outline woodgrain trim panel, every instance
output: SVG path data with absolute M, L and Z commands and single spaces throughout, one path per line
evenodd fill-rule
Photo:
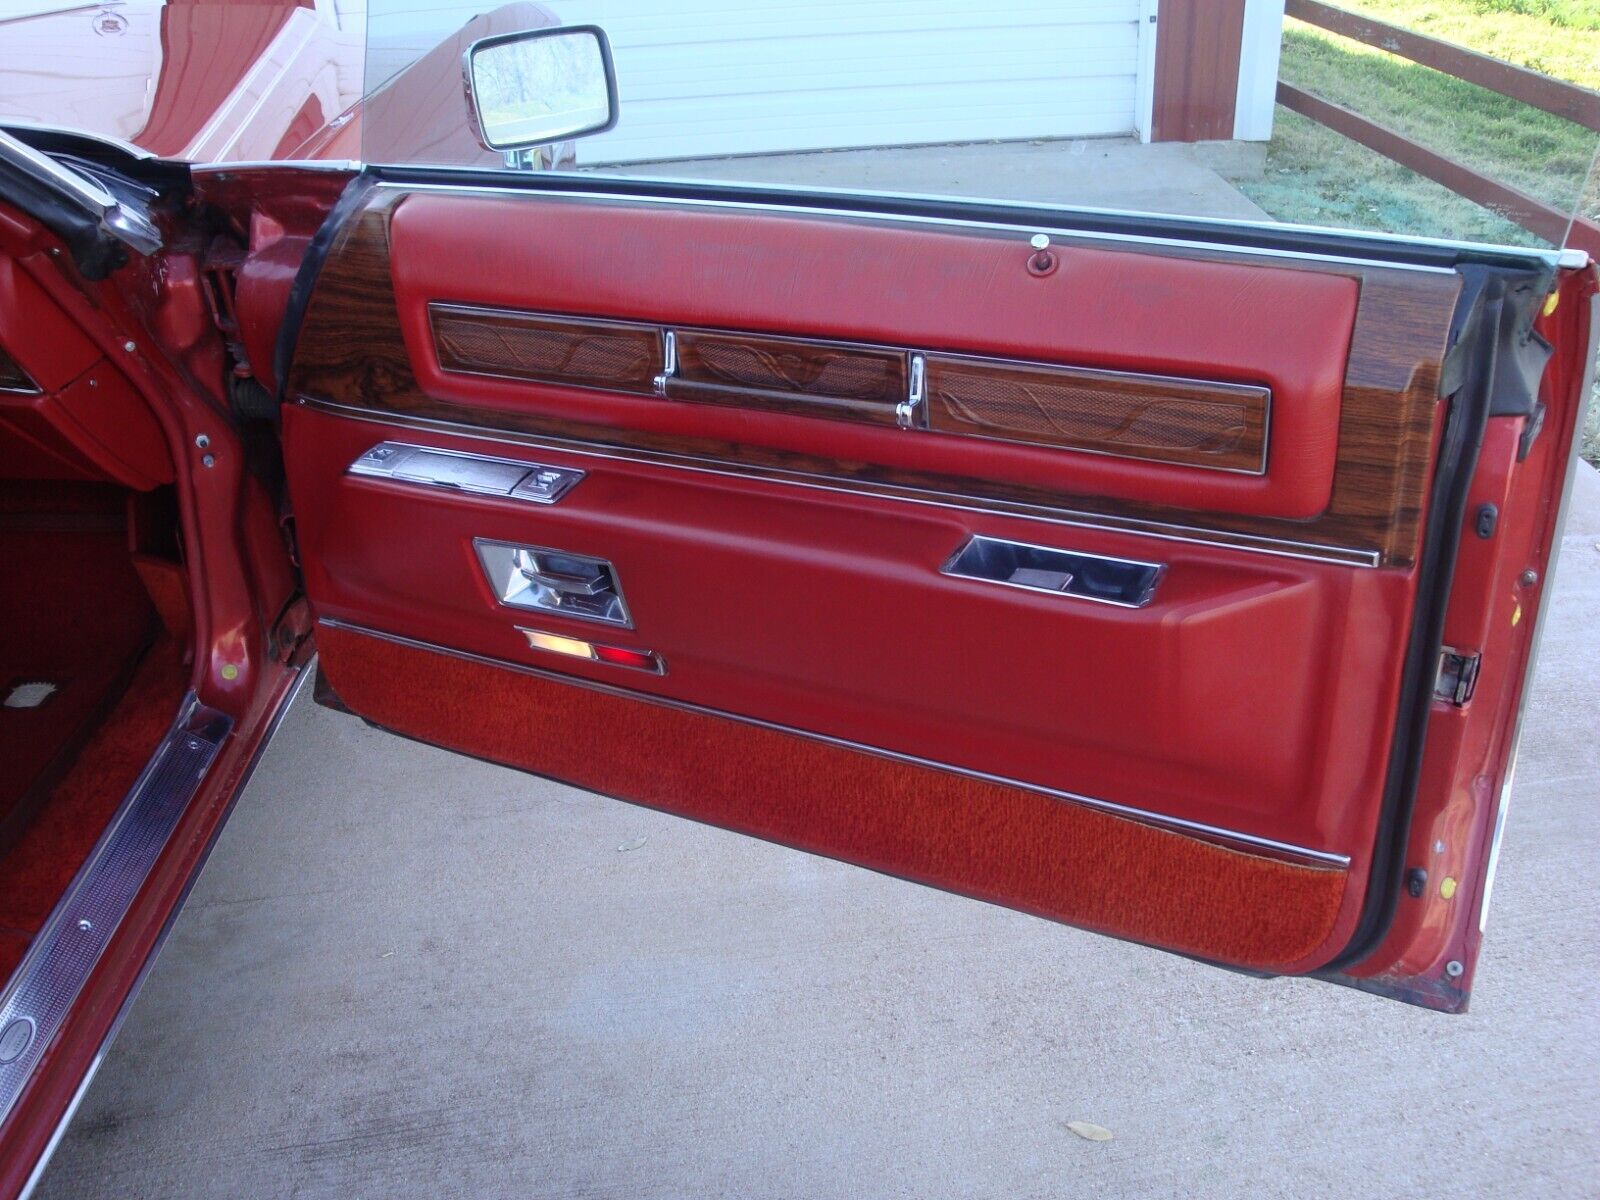
M 905 351 L 875 346 L 754 334 L 675 329 L 677 368 L 665 385 L 667 399 L 749 407 L 800 415 L 894 426 L 896 406 L 907 394 L 907 356 Z
M 435 399 L 422 391 L 413 373 L 398 314 L 390 269 L 388 226 L 391 212 L 409 194 L 399 188 L 379 189 L 337 234 L 308 304 L 288 380 L 289 396 L 300 401 L 320 401 L 384 417 L 436 422 L 511 438 L 554 439 L 603 451 L 640 451 L 656 458 L 813 481 L 829 487 L 877 489 L 970 507 L 991 506 L 1084 524 L 1094 524 L 1308 556 L 1407 567 L 1416 561 L 1436 430 L 1439 369 L 1461 278 L 1453 273 L 1420 272 L 1361 263 L 1274 259 L 1274 268 L 1333 273 L 1357 278 L 1361 290 L 1341 400 L 1338 456 L 1329 504 L 1322 514 L 1305 522 L 1258 516 L 1206 513 L 1031 486 L 828 459 L 757 445 L 609 427 L 565 417 L 490 409 Z M 1185 250 L 1195 257 L 1245 262 L 1256 261 L 1221 249 Z M 1173 250 L 1153 245 L 1149 252 L 1170 255 Z
M 1193 466 L 1257 474 L 1265 473 L 1271 390 L 1261 387 L 988 359 L 974 356 L 931 354 L 926 356 L 928 428 L 936 432 L 1068 448 Z
M 444 370 L 631 392 L 650 392 L 662 356 L 660 332 L 654 325 L 514 311 L 435 302 L 428 307 L 436 351 Z

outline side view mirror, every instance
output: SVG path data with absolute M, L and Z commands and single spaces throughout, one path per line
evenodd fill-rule
M 473 43 L 466 51 L 463 65 L 466 90 L 481 142 L 486 148 L 513 154 L 528 148 L 610 129 L 616 124 L 618 107 L 616 84 L 608 38 L 598 26 L 562 26 L 486 37 Z

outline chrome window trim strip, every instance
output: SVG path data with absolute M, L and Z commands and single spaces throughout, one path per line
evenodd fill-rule
M 943 493 L 878 482 L 865 487 L 840 478 L 809 476 L 779 468 L 750 466 L 737 469 L 708 460 L 658 451 L 634 450 L 548 435 L 531 434 L 342 404 L 302 394 L 294 399 L 298 405 L 336 416 L 397 428 L 419 430 L 501 444 L 612 461 L 628 462 L 730 478 L 760 481 L 849 495 L 864 495 L 1003 518 L 1030 520 L 1066 527 L 1091 529 L 1254 553 L 1363 568 L 1376 568 L 1381 564 L 1378 551 L 1311 544 L 1241 533 L 1233 541 L 1210 536 L 1182 525 L 1041 507 L 1021 502 L 1001 501 L 985 504 Z
M 646 693 L 509 660 L 464 651 L 325 616 L 317 624 L 384 640 L 399 645 L 580 687 L 623 698 L 737 722 L 915 766 L 1031 792 L 1192 837 L 1219 843 L 1231 848 L 1326 867 L 1349 868 L 1350 856 L 1308 848 L 1248 833 L 1174 817 L 1055 788 L 1047 787 L 810 731 L 651 693 Z
M 202 704 L 191 691 L 180 706 L 176 719 L 155 750 L 80 869 L 35 937 L 0 997 L 0 1036 L 19 1022 L 30 1022 L 31 1032 L 18 1052 L 0 1065 L 0 1123 L 5 1120 L 92 973 L 231 732 L 233 722 L 224 714 Z
M 1456 274 L 1451 268 L 1374 259 L 1143 234 L 1082 230 L 1039 223 L 1008 222 L 887 212 L 850 206 L 852 199 L 887 201 L 902 200 L 949 203 L 967 200 L 999 208 L 1029 208 L 1025 202 L 914 193 L 894 193 L 839 189 L 824 190 L 761 183 L 763 190 L 791 192 L 798 198 L 837 199 L 838 207 L 801 204 L 775 204 L 755 199 L 719 199 L 695 196 L 650 196 L 603 190 L 569 191 L 484 184 L 411 182 L 380 180 L 376 188 L 413 192 L 512 195 L 545 199 L 750 210 L 771 214 L 879 221 L 982 232 L 1017 233 L 1025 243 L 1036 234 L 1085 242 L 1102 242 L 1166 249 L 1190 249 L 1249 258 L 1282 259 L 1443 275 Z M 1560 251 L 1443 241 L 1320 227 L 1183 217 L 1187 221 L 1203 220 L 1220 228 L 1259 230 L 1273 234 L 1304 233 L 1342 237 L 1357 236 L 1391 242 L 1398 247 L 1422 245 L 1467 252 L 1526 255 L 1556 265 Z M 696 186 L 730 182 L 638 176 L 618 176 L 628 182 Z M 1146 216 L 1158 220 L 1172 220 L 1172 215 L 1077 207 L 1068 211 L 1089 216 Z

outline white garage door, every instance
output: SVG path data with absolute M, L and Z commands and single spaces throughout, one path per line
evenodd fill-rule
M 834 0 L 800 3 L 761 0 L 542 0 L 564 23 L 600 23 L 613 39 L 622 113 L 616 130 L 580 144 L 580 161 L 597 163 L 866 146 L 1133 133 L 1135 127 L 1141 0 Z

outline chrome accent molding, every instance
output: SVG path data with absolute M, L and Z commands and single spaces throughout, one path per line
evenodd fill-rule
M 661 371 L 653 377 L 653 391 L 656 396 L 665 397 L 667 393 L 667 386 L 678 371 L 676 336 L 674 329 L 666 328 L 661 331 L 661 338 L 663 363 Z
M 123 203 L 96 179 L 65 166 L 0 129 L 0 162 L 32 180 L 91 220 L 109 235 L 144 255 L 152 254 L 163 246 L 161 234 L 145 214 Z
M 1027 518 L 1058 526 L 1093 529 L 1234 550 L 1365 568 L 1378 568 L 1381 558 L 1377 551 L 1335 546 L 1324 546 L 1246 533 L 1217 535 L 1183 525 L 1002 500 L 979 502 L 969 497 L 875 481 L 867 484 L 837 477 L 812 475 L 781 468 L 751 466 L 735 469 L 716 460 L 659 451 L 639 450 L 550 435 L 521 434 L 515 431 L 352 406 L 302 394 L 294 400 L 299 405 L 336 416 L 394 428 L 418 430 L 543 451 L 555 451 L 588 458 L 643 464 L 728 478 L 749 479 L 848 495 L 863 495 L 984 515 Z
M 349 474 L 423 487 L 517 500 L 544 505 L 555 503 L 585 477 L 583 471 L 445 449 L 384 440 L 366 451 L 347 468 Z
M 914 429 L 920 422 L 925 423 L 926 385 L 926 355 L 920 351 L 911 351 L 908 360 L 908 385 L 907 398 L 896 406 L 896 424 L 903 429 Z
M 929 759 L 651 693 L 645 693 L 508 660 L 455 649 L 333 618 L 321 618 L 317 624 L 479 664 L 504 669 L 628 699 L 733 721 L 911 765 L 1031 792 L 1239 850 L 1317 866 L 1347 868 L 1350 860 L 1348 855 L 1308 848 L 1260 836 L 1170 816 L 1130 806 Z
M 961 229 L 971 232 L 1029 236 L 1041 230 L 1039 222 L 1011 222 L 890 212 L 850 204 L 854 201 L 928 201 L 951 203 L 974 198 L 922 193 L 890 193 L 867 190 L 824 189 L 768 183 L 758 185 L 765 191 L 791 193 L 798 199 L 833 201 L 837 205 L 772 203 L 756 199 L 718 199 L 700 196 L 651 196 L 604 190 L 572 191 L 482 184 L 379 181 L 377 188 L 414 192 L 443 192 L 455 194 L 496 194 L 597 203 L 710 208 Z M 1433 274 L 1455 274 L 1451 268 L 1373 258 L 1238 244 L 1187 237 L 1088 230 L 1059 226 L 1045 228 L 1052 241 L 1099 242 L 1157 249 L 1187 249 L 1251 259 L 1295 260 Z M 1359 231 L 1360 238 L 1401 248 L 1421 245 L 1451 251 L 1525 255 L 1555 265 L 1556 251 Z M 1185 216 L 1180 220 L 1232 230 L 1261 231 L 1264 236 L 1296 233 L 1350 238 L 1352 231 L 1330 227 Z M 1174 215 L 1078 206 L 1065 211 L 1064 215 L 1140 217 L 1171 221 Z M 699 187 L 731 181 L 628 175 L 626 182 Z M 1022 210 L 1038 206 L 1027 202 L 980 198 L 977 202 L 994 208 Z M 586 174 L 583 178 L 600 183 L 604 178 Z
M 191 692 L 181 705 L 178 717 L 24 956 L 0 999 L 0 1044 L 7 1047 L 0 1069 L 0 1121 L 8 1114 L 128 910 L 233 726 L 227 715 L 202 705 Z M 7 1030 L 23 1030 L 6 1043 Z

